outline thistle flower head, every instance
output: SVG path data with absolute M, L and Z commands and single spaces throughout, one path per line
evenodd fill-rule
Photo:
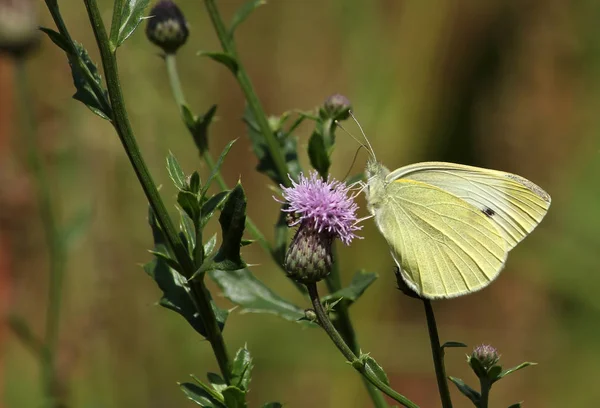
M 354 233 L 362 228 L 357 225 L 356 211 L 358 207 L 350 193 L 350 188 L 341 182 L 330 178 L 326 181 L 322 180 L 315 171 L 307 177 L 301 174 L 298 182 L 292 181 L 292 187 L 286 188 L 282 186 L 283 192 L 283 197 L 289 206 L 283 210 L 291 214 L 293 220 L 291 226 L 301 224 L 309 227 L 320 233 L 326 232 L 333 238 L 338 238 L 347 245 L 358 236 Z
M 148 21 L 146 32 L 147 38 L 153 43 L 163 49 L 166 54 L 174 54 L 181 46 L 185 44 L 189 35 L 188 23 L 180 9 L 172 0 L 159 0 L 155 5 L 150 12 L 151 17 Z
M 342 94 L 334 94 L 327 98 L 322 107 L 320 113 L 322 117 L 328 117 L 332 118 L 336 120 L 344 120 L 348 119 L 350 115 L 350 111 L 352 108 L 350 100 Z
M 483 344 L 476 347 L 473 351 L 471 355 L 469 360 L 475 358 L 479 361 L 485 370 L 488 370 L 498 362 L 500 358 L 497 349 L 490 345 Z

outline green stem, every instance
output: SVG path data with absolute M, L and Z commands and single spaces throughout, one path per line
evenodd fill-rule
M 430 300 L 426 299 L 422 299 L 424 304 L 433 359 L 436 375 L 438 387 L 443 408 L 452 408 L 452 404 L 444 364 L 444 354 L 440 344 L 436 322 L 432 306 Z
M 350 318 L 348 306 L 343 302 L 336 304 L 336 311 L 337 317 L 334 322 L 334 326 L 339 332 L 346 343 L 355 355 L 360 353 L 360 347 L 357 341 L 355 332 Z M 341 280 L 339 270 L 339 263 L 334 261 L 331 273 L 325 279 L 330 294 L 334 293 L 342 288 Z M 376 408 L 388 407 L 384 397 L 378 390 L 363 377 L 363 381 L 371 399 Z M 337 248 L 334 244 L 333 249 L 333 259 L 337 260 Z
M 169 246 L 183 270 L 186 278 L 190 278 L 195 272 L 193 262 L 181 240 L 155 185 L 138 147 L 129 121 L 119 80 L 116 56 L 111 50 L 108 37 L 97 5 L 96 0 L 84 0 L 88 14 L 100 52 L 113 114 L 112 121 L 145 194 L 166 237 Z M 223 337 L 211 304 L 207 289 L 202 279 L 195 279 L 191 281 L 192 297 L 206 332 L 206 336 L 212 347 L 224 379 L 229 385 L 231 376 L 231 365 Z
M 269 125 L 267 117 L 257 96 L 249 77 L 239 59 L 234 44 L 233 40 L 222 19 L 214 0 L 204 0 L 205 5 L 224 52 L 235 59 L 237 63 L 237 68 L 235 74 L 237 80 L 246 98 L 248 105 L 251 110 L 262 133 L 281 180 L 286 187 L 290 187 L 291 183 L 288 176 L 288 170 L 286 162 L 274 134 Z
M 478 408 L 488 408 L 489 400 L 489 394 L 491 387 L 488 380 L 486 379 L 480 379 L 481 396 L 480 403 Z
M 180 108 L 180 112 L 182 112 L 181 107 L 187 104 L 184 92 L 181 83 L 177 67 L 176 54 L 165 54 L 165 61 L 170 85 L 175 101 Z M 247 216 L 246 219 L 246 227 L 261 246 L 266 251 L 273 256 L 273 251 L 271 246 L 254 222 Z M 215 163 L 213 158 L 209 151 L 206 150 L 200 154 L 202 158 L 211 172 L 215 169 Z M 219 170 L 218 172 L 217 170 L 215 178 L 221 190 L 230 190 Z
M 53 207 L 51 189 L 45 170 L 41 153 L 38 148 L 37 133 L 35 126 L 36 120 L 32 110 L 32 104 L 28 93 L 27 77 L 23 60 L 19 57 L 17 60 L 15 81 L 20 105 L 21 119 L 21 125 L 28 148 L 29 165 L 36 188 L 46 244 L 48 248 L 49 268 L 48 303 L 46 311 L 45 335 L 40 352 L 42 371 L 42 377 L 49 406 L 59 406 L 60 399 L 56 366 L 56 358 L 58 345 L 60 324 L 60 316 L 66 257 L 64 242 L 57 224 Z
M 317 315 L 320 324 L 340 351 L 356 370 L 360 373 L 372 384 L 384 393 L 405 407 L 412 408 L 418 408 L 418 406 L 407 398 L 397 392 L 378 378 L 373 372 L 366 369 L 365 366 L 345 342 L 330 320 L 325 310 L 322 305 L 317 288 L 316 283 L 306 284 L 306 285 L 314 310 Z

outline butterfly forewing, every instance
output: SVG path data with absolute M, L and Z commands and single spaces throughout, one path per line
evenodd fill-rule
M 550 196 L 542 189 L 528 180 L 514 174 L 451 163 L 437 162 L 427 162 L 408 166 L 398 169 L 388 175 L 387 181 L 398 179 L 420 181 L 440 188 L 462 199 L 475 206 L 493 221 L 503 232 L 510 250 L 534 229 L 544 217 L 550 205 Z
M 388 242 L 393 256 L 400 268 L 404 279 L 410 287 L 423 297 L 432 298 L 453 297 L 478 290 L 486 286 L 498 275 L 504 264 L 508 249 L 505 238 L 495 223 L 478 208 L 466 201 L 436 186 L 413 180 L 402 179 L 386 184 L 383 202 L 375 208 L 373 212 L 376 224 Z

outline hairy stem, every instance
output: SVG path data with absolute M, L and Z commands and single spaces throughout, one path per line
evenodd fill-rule
M 452 408 L 452 404 L 445 370 L 443 350 L 441 347 L 435 318 L 432 306 L 430 300 L 426 299 L 422 299 L 424 304 L 433 359 L 438 387 L 443 408 Z
M 318 292 L 317 287 L 315 283 L 311 283 L 306 285 L 314 310 L 318 318 L 320 324 L 340 351 L 356 370 L 362 374 L 368 381 L 384 393 L 405 407 L 412 408 L 418 408 L 418 406 L 383 382 L 372 372 L 366 369 L 364 365 L 358 358 L 345 342 L 330 320 L 321 302 Z
M 111 48 L 96 0 L 84 0 L 87 11 L 100 52 L 113 114 L 112 121 L 145 194 L 165 235 L 169 246 L 183 270 L 186 278 L 190 278 L 195 272 L 193 262 L 181 240 L 160 196 L 138 147 L 129 121 L 119 80 L 117 62 L 115 53 Z M 231 374 L 231 367 L 229 357 L 219 325 L 212 308 L 209 295 L 203 280 L 199 278 L 191 281 L 192 298 L 206 331 L 206 336 L 212 347 L 222 375 L 226 382 L 230 384 Z

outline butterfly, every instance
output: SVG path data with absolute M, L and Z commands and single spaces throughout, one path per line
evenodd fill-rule
M 444 162 L 425 162 L 413 164 L 391 171 L 378 162 L 369 141 L 365 137 L 371 157 L 366 166 L 367 181 L 363 185 L 369 210 L 377 227 L 389 245 L 391 254 L 400 270 L 400 274 L 407 286 L 423 298 L 431 299 L 456 297 L 477 291 L 489 285 L 499 274 L 505 265 L 508 253 L 538 225 L 546 214 L 551 202 L 551 196 L 537 185 L 518 175 L 489 169 Z

